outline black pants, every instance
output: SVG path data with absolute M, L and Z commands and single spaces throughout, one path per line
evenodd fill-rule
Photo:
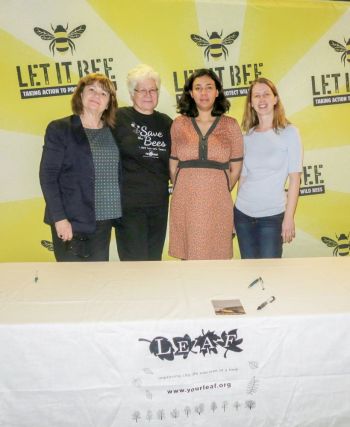
M 161 260 L 167 227 L 168 205 L 162 206 L 138 208 L 123 209 L 123 217 L 117 221 L 116 230 L 117 246 L 119 257 L 121 261 L 136 261 Z
M 64 243 L 58 236 L 54 225 L 51 226 L 51 230 L 55 257 L 58 262 L 77 262 L 100 261 L 109 261 L 109 250 L 112 226 L 112 220 L 105 220 L 103 221 L 96 221 L 96 231 L 91 234 L 87 234 L 81 233 L 75 234 L 72 240 Z

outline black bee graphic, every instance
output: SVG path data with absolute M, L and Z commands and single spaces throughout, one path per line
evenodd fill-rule
M 51 241 L 45 240 L 41 240 L 41 245 L 45 248 L 50 251 L 51 251 L 55 250 L 53 248 L 53 243 Z
M 70 39 L 75 39 L 79 38 L 86 29 L 86 25 L 81 25 L 75 28 L 67 34 L 68 24 L 65 29 L 62 25 L 59 25 L 54 29 L 52 25 L 51 26 L 53 34 L 46 30 L 39 27 L 35 27 L 34 31 L 41 39 L 46 40 L 52 40 L 49 46 L 50 51 L 55 55 L 55 49 L 61 53 L 65 52 L 70 48 L 72 55 L 75 48 L 75 43 Z
M 348 256 L 350 252 L 350 240 L 349 242 L 350 232 L 347 236 L 343 233 L 338 236 L 336 234 L 337 241 L 325 236 L 321 238 L 322 242 L 326 244 L 328 247 L 332 247 L 334 248 L 333 252 L 333 256 Z
M 217 61 L 224 53 L 225 61 L 228 54 L 228 50 L 225 46 L 232 44 L 236 40 L 239 35 L 238 31 L 233 32 L 222 39 L 222 30 L 219 36 L 218 32 L 213 32 L 210 36 L 207 31 L 208 40 L 200 36 L 195 34 L 191 34 L 191 38 L 198 46 L 202 47 L 206 47 L 204 52 L 204 56 L 209 60 L 209 54 Z
M 345 46 L 340 43 L 336 42 L 338 41 L 331 40 L 329 41 L 329 45 L 337 52 L 342 52 L 341 59 L 345 67 L 345 61 L 349 62 L 350 64 L 350 37 L 347 42 L 345 38 L 344 37 Z

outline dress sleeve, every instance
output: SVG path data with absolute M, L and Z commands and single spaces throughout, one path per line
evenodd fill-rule
M 234 119 L 233 118 L 232 129 L 232 142 L 231 147 L 230 162 L 235 162 L 244 160 L 243 159 L 243 138 L 242 133 L 238 124 L 236 120 Z
M 180 160 L 178 158 L 178 146 L 180 139 L 181 128 L 182 128 L 180 117 L 178 117 L 173 121 L 170 132 L 171 134 L 171 150 L 170 159 L 176 160 Z

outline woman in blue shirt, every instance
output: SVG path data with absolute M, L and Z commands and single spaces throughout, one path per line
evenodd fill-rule
M 302 167 L 302 147 L 298 131 L 287 119 L 275 85 L 269 80 L 265 78 L 259 78 L 251 84 L 246 101 L 242 125 L 244 133 L 244 160 L 234 212 L 234 221 L 242 258 L 281 258 L 283 243 L 290 243 L 295 236 L 294 216 L 297 205 Z M 287 197 L 285 191 L 285 182 L 289 180 Z

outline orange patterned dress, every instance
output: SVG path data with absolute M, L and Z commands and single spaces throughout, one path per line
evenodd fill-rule
M 216 118 L 206 135 L 202 134 L 194 118 L 183 116 L 177 117 L 172 124 L 171 133 L 172 144 L 171 153 L 171 158 L 179 161 L 175 177 L 170 209 L 169 255 L 178 258 L 188 260 L 231 259 L 233 255 L 232 241 L 233 219 L 233 204 L 229 185 L 229 162 L 241 161 L 243 154 L 243 144 L 241 132 L 236 120 L 231 117 L 224 115 Z

